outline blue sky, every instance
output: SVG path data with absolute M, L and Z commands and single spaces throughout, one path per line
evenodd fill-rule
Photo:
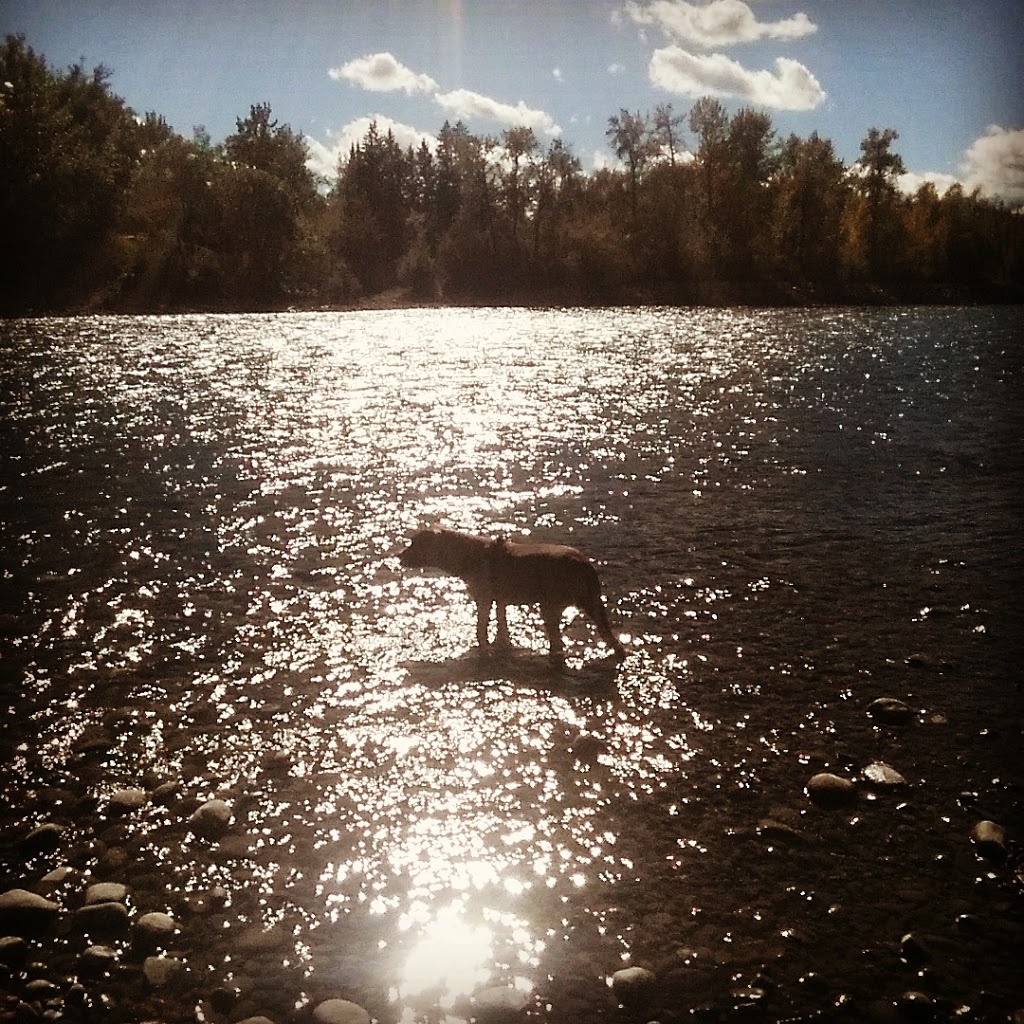
M 277 119 L 307 136 L 317 171 L 329 172 L 372 117 L 392 128 L 402 144 L 435 135 L 445 120 L 462 120 L 477 134 L 497 134 L 517 122 L 531 124 L 542 144 L 560 136 L 589 170 L 613 160 L 604 134 L 608 118 L 622 108 L 645 111 L 665 102 L 684 115 L 699 95 L 718 95 L 730 111 L 747 104 L 769 111 L 779 135 L 817 133 L 833 141 L 840 156 L 852 164 L 869 127 L 896 128 L 910 186 L 928 176 L 942 187 L 956 178 L 987 193 L 1024 203 L 1024 5 L 1018 0 L 622 0 L 291 0 L 282 3 L 253 0 L 2 0 L 0 22 L 4 33 L 18 32 L 57 69 L 82 59 L 89 68 L 101 62 L 112 70 L 111 87 L 138 112 L 157 111 L 186 137 L 200 123 L 221 142 L 255 103 L 269 102 Z

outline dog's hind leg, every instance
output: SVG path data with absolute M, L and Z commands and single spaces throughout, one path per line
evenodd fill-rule
M 561 622 L 564 608 L 548 607 L 542 606 L 541 610 L 546 632 L 549 642 L 549 660 L 553 665 L 560 666 L 564 663 L 563 641 L 561 631 Z

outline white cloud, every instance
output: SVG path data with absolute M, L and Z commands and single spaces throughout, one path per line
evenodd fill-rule
M 596 172 L 607 169 L 610 170 L 616 170 L 621 169 L 623 165 L 614 155 L 604 150 L 594 150 L 591 157 L 591 162 L 592 172 Z
M 623 65 L 619 63 L 612 63 L 607 69 L 609 74 L 614 77 L 620 75 L 625 69 Z
M 785 110 L 811 110 L 822 103 L 826 95 L 819 82 L 805 66 L 794 60 L 780 57 L 775 60 L 775 70 L 750 70 L 722 54 L 694 55 L 674 45 L 654 51 L 649 66 L 649 78 L 653 84 L 670 92 L 695 97 L 706 95 L 736 96 L 760 105 Z
M 897 177 L 896 183 L 899 190 L 906 195 L 914 195 L 922 185 L 929 183 L 935 187 L 937 193 L 940 197 L 951 187 L 959 181 L 958 177 L 940 172 L 926 172 L 922 174 L 907 172 Z
M 552 71 L 552 75 L 556 81 L 560 82 L 560 83 L 564 81 L 564 77 L 562 69 L 556 66 Z
M 306 164 L 314 173 L 333 179 L 336 175 L 339 158 L 344 160 L 348 158 L 352 146 L 362 142 L 371 124 L 375 122 L 380 136 L 386 136 L 389 130 L 402 150 L 409 147 L 418 148 L 424 140 L 432 151 L 436 150 L 439 140 L 433 135 L 379 114 L 374 116 L 360 117 L 349 122 L 337 132 L 328 133 L 327 142 L 306 138 L 310 154 Z
M 437 83 L 426 74 L 418 74 L 401 63 L 390 53 L 382 52 L 355 59 L 339 67 L 330 69 L 328 75 L 335 80 L 345 79 L 369 91 L 382 92 L 403 91 L 408 94 L 419 93 L 434 93 L 438 88 Z
M 435 102 L 451 116 L 462 119 L 478 118 L 511 126 L 523 126 L 533 128 L 551 136 L 558 136 L 562 130 L 546 112 L 529 108 L 521 101 L 514 106 L 466 89 L 459 89 L 451 92 L 434 95 Z
M 966 150 L 962 166 L 962 179 L 969 192 L 978 187 L 983 194 L 991 198 L 999 198 L 1014 204 L 1024 203 L 1024 129 L 1007 129 L 993 125 Z
M 766 39 L 791 40 L 802 38 L 814 33 L 818 27 L 802 12 L 776 22 L 759 22 L 749 5 L 741 0 L 714 0 L 701 6 L 681 0 L 656 0 L 646 5 L 630 0 L 624 10 L 637 25 L 655 25 L 670 38 L 689 43 L 704 48 L 723 47 Z

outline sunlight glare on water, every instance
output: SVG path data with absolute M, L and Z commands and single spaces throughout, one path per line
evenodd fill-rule
M 564 991 L 597 991 L 593 1020 L 607 1010 L 604 977 L 623 964 L 687 954 L 684 968 L 755 974 L 723 953 L 744 928 L 762 966 L 787 956 L 786 933 L 812 936 L 804 951 L 834 940 L 834 922 L 818 923 L 812 882 L 788 877 L 800 865 L 823 890 L 839 884 L 798 845 L 792 858 L 767 856 L 755 839 L 766 820 L 779 836 L 811 828 L 802 788 L 811 769 L 857 771 L 868 755 L 896 757 L 861 711 L 914 648 L 943 645 L 930 662 L 983 664 L 994 629 L 981 564 L 1009 535 L 998 489 L 983 516 L 953 479 L 989 473 L 988 427 L 968 344 L 984 346 L 983 326 L 954 336 L 938 313 L 929 333 L 898 316 L 844 311 L 483 310 L 43 320 L 7 351 L 6 406 L 23 439 L 7 501 L 5 582 L 22 597 L 33 630 L 11 645 L 21 681 L 18 712 L 32 736 L 11 746 L 6 794 L 17 829 L 36 822 L 36 793 L 106 807 L 120 789 L 174 783 L 186 812 L 155 801 L 123 827 L 138 871 L 165 881 L 168 903 L 218 896 L 231 910 L 210 918 L 202 973 L 237 971 L 248 949 L 301 971 L 299 1001 L 336 983 L 389 993 L 382 1013 L 413 1022 L 466 1019 L 484 987 L 521 994 L 538 1013 Z M 474 611 L 462 581 L 400 566 L 397 556 L 415 530 L 432 523 L 487 535 L 543 538 L 580 546 L 596 560 L 613 623 L 630 653 L 619 667 L 583 615 L 566 615 L 567 670 L 552 673 L 537 610 L 509 609 L 511 652 L 477 656 Z M 232 806 L 232 833 L 218 842 L 190 843 L 183 823 L 196 804 L 218 797 Z M 871 874 L 890 836 L 880 825 L 860 866 L 836 877 Z M 994 536 L 960 538 L 948 523 L 988 522 Z

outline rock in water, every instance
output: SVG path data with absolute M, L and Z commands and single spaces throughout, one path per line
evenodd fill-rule
M 654 973 L 637 965 L 617 971 L 612 975 L 612 990 L 619 1002 L 625 1005 L 634 1005 L 644 1000 L 649 994 L 656 980 Z
M 90 905 L 107 902 L 113 902 L 124 903 L 127 897 L 128 891 L 126 886 L 119 883 L 107 882 L 90 885 L 86 891 L 85 898 L 85 904 Z
M 153 989 L 165 987 L 182 972 L 183 962 L 175 958 L 169 958 L 150 956 L 145 959 L 143 966 L 143 971 L 147 981 Z
M 191 815 L 189 822 L 193 833 L 203 838 L 212 839 L 218 839 L 227 832 L 233 818 L 231 806 L 225 801 L 213 798 L 202 805 Z
M 133 947 L 138 951 L 151 953 L 160 948 L 165 948 L 174 936 L 176 929 L 176 925 L 173 919 L 167 913 L 153 912 L 141 916 L 136 920 L 133 931 Z
M 867 708 L 869 714 L 878 720 L 896 724 L 903 724 L 908 722 L 915 716 L 912 708 L 904 702 L 895 698 L 883 697 L 875 700 Z
M 907 785 L 905 778 L 897 771 L 890 766 L 882 762 L 875 762 L 867 766 L 863 772 L 865 778 L 870 782 L 878 786 L 895 787 Z
M 55 823 L 44 823 L 33 829 L 22 841 L 22 849 L 29 854 L 54 851 L 59 847 L 64 827 Z
M 20 969 L 27 959 L 28 949 L 28 944 L 23 938 L 16 936 L 7 936 L 0 939 L 0 963 L 11 968 Z
M 473 1001 L 479 1019 L 484 1022 L 508 1020 L 521 1014 L 529 1002 L 529 997 L 524 993 L 514 988 L 502 986 L 496 986 L 481 990 L 474 996 Z
M 55 903 L 27 890 L 15 888 L 0 895 L 0 932 L 22 937 L 34 936 L 45 930 L 53 921 L 59 912 L 59 906 Z
M 852 782 L 831 773 L 819 773 L 812 777 L 807 784 L 807 792 L 813 803 L 824 809 L 836 810 L 848 807 L 856 801 L 857 797 L 856 788 Z
M 107 813 L 112 816 L 119 816 L 127 814 L 144 806 L 148 801 L 148 795 L 145 790 L 137 788 L 118 790 L 110 796 L 107 807 Z
M 901 959 L 909 966 L 915 970 L 932 960 L 931 953 L 922 941 L 912 933 L 906 933 L 901 940 L 900 951 Z
M 119 938 L 127 932 L 129 920 L 128 910 L 123 903 L 115 901 L 108 901 L 84 905 L 76 911 L 74 917 L 74 924 L 77 930 L 92 937 Z
M 314 1009 L 312 1017 L 315 1024 L 370 1024 L 369 1014 L 359 1005 L 343 999 L 330 999 L 321 1003 Z
M 79 957 L 78 962 L 79 973 L 87 976 L 100 975 L 108 972 L 116 966 L 118 958 L 118 953 L 113 947 L 102 945 L 92 945 L 85 949 Z
M 984 820 L 975 825 L 972 831 L 971 836 L 979 853 L 988 859 L 1001 864 L 1006 857 L 1006 846 L 1005 829 L 994 821 Z

